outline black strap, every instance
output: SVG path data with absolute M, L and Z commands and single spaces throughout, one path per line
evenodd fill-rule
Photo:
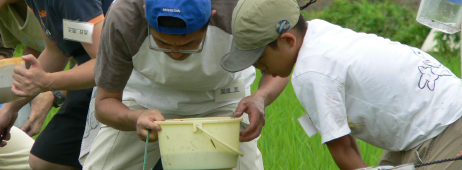
M 308 3 L 301 7 L 300 6 L 300 10 L 302 10 L 306 8 L 317 1 L 318 0 L 310 0 Z

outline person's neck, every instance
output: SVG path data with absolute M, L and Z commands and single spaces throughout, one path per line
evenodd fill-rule
M 26 1 L 21 0 L 21 1 L 14 3 L 10 4 L 16 11 L 23 20 L 26 21 L 27 17 L 27 12 L 28 8 L 26 3 L 24 2 Z

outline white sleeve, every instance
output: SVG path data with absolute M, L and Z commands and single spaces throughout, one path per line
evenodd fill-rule
M 292 82 L 294 90 L 301 104 L 307 111 L 313 123 L 320 133 L 322 137 L 322 145 L 329 141 L 336 139 L 351 133 L 351 131 L 348 125 L 345 102 L 345 91 L 344 84 L 339 81 L 319 73 L 313 72 L 308 72 L 292 78 Z

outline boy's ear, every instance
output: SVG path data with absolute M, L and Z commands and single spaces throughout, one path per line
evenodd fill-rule
M 280 39 L 287 43 L 290 47 L 292 47 L 296 46 L 296 36 L 288 32 L 281 34 Z
M 210 18 L 214 16 L 217 12 L 216 10 L 212 10 L 211 13 L 211 14 Z

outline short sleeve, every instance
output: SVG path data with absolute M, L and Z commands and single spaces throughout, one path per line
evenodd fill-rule
M 3 20 L 0 20 L 1 21 L 0 24 L 0 29 L 1 41 L 3 42 L 3 46 L 9 48 L 15 48 L 16 46 L 21 44 L 21 42 L 7 29 L 3 23 Z
M 113 10 L 110 10 L 107 14 L 103 28 L 95 65 L 94 72 L 95 81 L 98 87 L 104 88 L 106 90 L 117 92 L 123 91 L 130 76 L 133 69 L 132 57 L 129 50 L 128 44 L 133 42 L 126 42 L 120 30 L 126 27 L 120 28 L 120 24 L 118 15 L 120 15 L 119 11 L 113 7 Z
M 308 73 L 301 74 L 296 77 L 292 78 L 292 82 L 296 95 L 300 102 L 307 111 L 313 123 L 320 133 L 322 137 L 322 143 L 324 144 L 334 139 L 336 139 L 351 133 L 351 131 L 348 125 L 345 102 L 345 92 L 344 84 L 336 80 L 322 74 L 314 72 L 306 72 Z
M 62 14 L 57 16 L 63 16 L 62 20 L 63 19 L 74 20 L 85 22 L 89 22 L 95 24 L 100 22 L 104 20 L 102 5 L 102 4 L 101 0 L 56 0 L 54 4 L 54 5 L 58 5 L 54 9 L 60 10 L 56 12 Z

